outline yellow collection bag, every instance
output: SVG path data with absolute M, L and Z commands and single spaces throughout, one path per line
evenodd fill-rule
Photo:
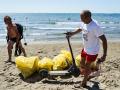
M 53 58 L 53 64 L 54 62 L 53 69 L 54 70 L 63 70 L 68 67 L 68 61 L 67 63 L 65 55 L 61 54 L 58 55 Z
M 80 55 L 77 55 L 75 59 L 76 66 L 79 68 L 80 67 L 80 63 L 81 57 Z
M 40 60 L 38 56 L 26 57 L 22 56 L 18 56 L 17 58 L 16 56 L 15 64 L 16 62 L 16 67 L 20 70 L 24 78 L 26 78 L 32 75 L 37 69 L 39 60 Z
M 72 63 L 72 57 L 70 52 L 66 50 L 61 50 L 60 54 L 64 54 L 65 57 L 69 64 L 70 66 Z
M 38 62 L 38 66 L 39 70 L 42 69 L 47 69 L 49 71 L 53 70 L 53 63 L 52 59 L 45 57 L 43 59 Z
M 91 64 L 90 66 L 93 71 L 94 71 L 98 70 L 100 66 L 98 65 L 101 65 L 96 62 L 98 61 L 96 61 L 92 63 Z
M 95 62 L 92 62 L 90 66 L 90 67 L 92 70 L 96 70 L 99 69 L 99 66 L 96 60 Z M 81 56 L 79 55 L 77 55 L 75 59 L 76 65 L 78 67 L 80 67 Z

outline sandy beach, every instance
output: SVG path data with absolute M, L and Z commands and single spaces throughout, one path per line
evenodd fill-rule
M 20 73 L 16 67 L 15 64 L 11 63 L 5 63 L 5 60 L 6 62 L 8 56 L 7 51 L 6 45 L 0 45 L 0 90 L 120 90 L 120 42 L 108 42 L 108 54 L 105 62 L 103 64 L 102 62 L 101 69 L 102 71 L 100 76 L 90 80 L 88 83 L 88 88 L 75 88 L 74 85 L 78 84 L 82 81 L 83 77 L 79 76 L 78 78 L 74 78 L 74 77 L 67 79 L 59 79 L 55 81 L 47 79 L 41 79 L 38 74 L 35 74 L 30 77 L 31 78 L 25 79 L 25 80 L 20 77 Z M 54 43 L 56 44 L 50 43 L 39 43 L 29 44 L 28 42 L 28 46 L 25 46 L 25 47 L 28 57 L 31 56 L 39 56 L 40 58 L 47 57 L 52 58 L 57 55 L 60 51 L 60 50 L 64 49 L 69 50 L 67 43 Z M 75 56 L 79 54 L 82 48 L 82 44 L 80 43 L 74 43 L 73 45 L 72 43 L 73 51 Z M 101 47 L 100 53 L 98 57 L 102 54 L 102 49 Z M 15 61 L 14 55 L 12 58 L 12 61 Z

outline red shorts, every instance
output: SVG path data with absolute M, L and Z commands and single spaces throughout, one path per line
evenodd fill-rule
M 98 55 L 99 54 L 93 55 L 87 54 L 84 50 L 84 48 L 81 53 L 81 57 L 85 58 L 86 61 L 90 63 L 91 62 L 95 61 Z

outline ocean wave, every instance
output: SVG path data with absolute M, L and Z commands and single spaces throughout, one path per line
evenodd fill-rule
M 41 36 L 42 35 L 43 36 L 48 34 L 46 33 L 29 33 L 29 36 Z
M 42 21 L 40 22 L 35 23 L 31 22 L 30 21 L 29 25 L 35 24 L 39 25 L 40 24 L 54 24 L 52 25 L 56 24 L 56 21 Z
M 6 34 L 0 34 L 0 37 L 8 35 Z
M 65 21 L 61 22 L 57 21 L 44 21 L 40 22 L 34 23 L 29 23 L 29 25 L 36 25 L 45 24 L 49 24 L 56 25 L 54 24 L 59 25 L 78 25 L 82 22 L 71 22 Z
M 104 24 L 120 24 L 120 22 L 108 21 L 102 21 L 99 23 Z
M 100 27 L 103 29 L 108 27 L 102 26 Z
M 46 35 L 53 36 L 60 36 L 65 34 L 62 34 L 66 32 L 45 32 L 43 33 L 29 33 L 29 36 L 48 36 Z
M 55 24 L 62 25 L 67 25 L 65 24 L 70 25 L 80 25 L 81 22 L 58 22 Z
M 31 27 L 34 29 L 47 30 L 72 30 L 77 28 L 67 27 Z
M 0 43 L 1 41 L 2 43 L 7 41 L 5 40 L 7 39 L 0 39 Z
M 114 29 L 118 27 L 113 27 L 115 26 L 109 28 Z
M 52 25 L 56 24 L 56 21 L 49 21 L 47 22 L 40 22 L 37 24 L 54 24 Z
M 111 26 L 101 26 L 102 29 L 107 29 L 105 28 L 110 29 L 115 29 L 119 27 Z

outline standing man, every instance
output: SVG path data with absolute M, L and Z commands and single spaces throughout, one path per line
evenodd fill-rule
M 16 43 L 17 48 L 18 47 L 20 47 L 21 51 L 23 52 L 24 56 L 26 56 L 26 54 L 25 50 L 22 46 L 20 39 L 20 35 L 17 29 L 17 28 L 16 24 L 12 23 L 11 17 L 7 16 L 5 16 L 4 19 L 4 21 L 7 26 L 7 33 L 8 41 L 7 39 L 8 43 L 8 48 L 7 46 L 8 52 L 8 56 L 9 54 L 8 61 L 6 62 L 11 62 L 12 51 L 14 43 Z
M 84 10 L 80 15 L 82 23 L 81 24 L 80 28 L 73 32 L 68 32 L 68 34 L 70 37 L 78 33 L 82 32 L 83 44 L 84 46 L 82 51 L 81 52 L 81 60 L 80 65 L 81 63 L 80 70 L 81 72 L 84 76 L 84 78 L 81 85 L 82 87 L 86 87 L 87 83 L 88 80 L 90 79 L 91 69 L 90 67 L 91 63 L 95 61 L 98 55 L 100 47 L 100 42 L 99 40 L 103 41 L 102 42 L 103 50 L 103 54 L 100 60 L 101 60 L 101 62 L 105 61 L 107 53 L 107 42 L 106 38 L 104 34 L 100 28 L 100 27 L 91 17 L 91 12 L 88 10 Z

